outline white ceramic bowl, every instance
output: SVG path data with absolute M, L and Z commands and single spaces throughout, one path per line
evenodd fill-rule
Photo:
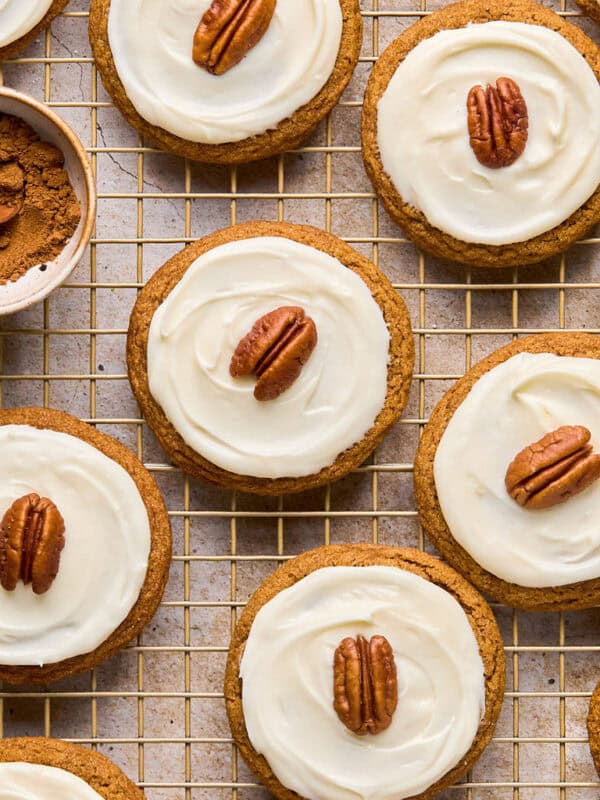
M 38 134 L 42 140 L 49 141 L 61 149 L 65 158 L 65 166 L 81 208 L 81 219 L 76 231 L 55 260 L 46 262 L 42 265 L 32 267 L 17 281 L 0 286 L 0 315 L 14 313 L 42 300 L 53 290 L 66 280 L 81 258 L 90 238 L 95 220 L 96 206 L 95 184 L 90 162 L 82 143 L 68 124 L 57 114 L 42 103 L 25 94 L 0 86 L 0 112 L 23 118 Z

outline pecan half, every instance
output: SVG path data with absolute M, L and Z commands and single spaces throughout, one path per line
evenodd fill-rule
M 507 491 L 520 506 L 534 510 L 543 509 L 565 502 L 571 497 L 583 491 L 600 477 L 600 454 L 592 454 L 592 447 L 589 443 L 591 432 L 583 426 L 562 426 L 522 450 L 509 465 L 505 480 Z
M 230 374 L 234 377 L 254 375 L 258 378 L 254 391 L 255 398 L 260 401 L 275 399 L 292 385 L 299 376 L 304 365 L 308 360 L 317 343 L 317 331 L 314 321 L 306 316 L 302 307 L 280 307 L 260 318 L 253 326 L 251 330 L 239 343 L 230 361 Z
M 47 498 L 41 498 L 33 492 L 15 501 L 5 514 L 0 525 L 0 584 L 6 591 L 13 591 L 20 579 L 26 585 L 31 584 L 34 594 L 42 594 L 48 591 L 58 572 L 60 558 L 64 545 L 64 520 L 55 504 Z
M 193 45 L 193 61 L 214 75 L 221 75 L 239 63 L 260 40 L 267 30 L 274 14 L 276 0 L 214 0 L 203 16 L 195 33 Z
M 379 635 L 373 636 L 369 642 L 360 634 L 356 639 L 348 637 L 343 640 L 334 653 L 334 708 L 339 718 L 348 729 L 358 735 L 377 734 L 388 728 L 397 705 L 398 695 L 397 672 L 392 648 L 386 638 Z
M 471 148 L 479 162 L 485 166 L 493 169 L 510 166 L 521 156 L 525 149 L 528 137 L 528 109 L 518 85 L 512 79 L 503 77 L 498 79 L 495 86 L 475 86 L 471 88 L 467 99 L 468 121 Z

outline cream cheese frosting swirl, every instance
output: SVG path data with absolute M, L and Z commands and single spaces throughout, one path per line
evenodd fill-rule
M 22 762 L 5 762 L 0 764 L 0 800 L 104 800 L 86 781 L 71 773 L 59 768 Z
M 269 478 L 310 475 L 333 463 L 337 455 L 361 439 L 372 426 L 386 399 L 390 336 L 382 313 L 363 280 L 328 253 L 286 238 L 266 236 L 227 243 L 208 251 L 196 260 L 154 314 L 148 336 L 148 376 L 150 392 L 185 442 L 195 451 L 218 466 L 238 474 Z M 260 403 L 253 397 L 254 378 L 232 378 L 228 369 L 233 352 L 257 319 L 280 306 L 301 306 L 316 325 L 319 342 L 295 383 L 275 400 Z
M 526 587 L 539 588 L 559 586 L 600 577 L 600 481 L 562 504 L 543 510 L 527 510 L 517 505 L 505 489 L 504 478 L 509 464 L 521 450 L 562 425 L 583 425 L 590 430 L 595 452 L 600 448 L 600 361 L 594 359 L 523 353 L 514 356 L 483 375 L 476 383 L 451 418 L 438 446 L 434 461 L 434 478 L 441 509 L 454 538 L 484 568 L 501 579 Z
M 423 792 L 453 768 L 471 748 L 485 707 L 484 669 L 477 642 L 463 608 L 449 593 L 421 577 L 395 567 L 371 566 L 363 567 L 327 567 L 319 569 L 278 594 L 261 608 L 254 620 L 245 647 L 240 669 L 245 726 L 254 749 L 265 757 L 280 783 L 309 800 L 399 800 Z M 398 674 L 399 700 L 390 728 L 375 736 L 360 737 L 350 732 L 338 718 L 333 707 L 333 656 L 343 637 L 362 635 L 367 638 L 379 634 L 386 637 L 393 649 Z
M 41 21 L 52 5 L 53 0 L 0 0 L 0 48 L 9 45 L 26 34 Z
M 384 168 L 404 200 L 423 212 L 430 224 L 464 242 L 500 245 L 525 241 L 558 226 L 587 201 L 600 184 L 600 88 L 598 80 L 582 55 L 561 34 L 542 26 L 504 21 L 494 21 L 441 32 L 419 43 L 397 68 L 378 105 L 378 143 Z M 495 84 L 499 77 L 510 77 L 519 85 L 529 111 L 529 138 L 524 152 L 512 166 L 492 170 L 480 164 L 470 147 L 466 105 L 469 90 L 476 85 Z
M 314 97 L 326 83 L 334 68 L 340 46 L 343 20 L 339 0 L 278 0 L 273 18 L 265 35 L 240 63 L 223 75 L 215 76 L 196 65 L 192 58 L 193 37 L 198 23 L 211 4 L 211 0 L 111 0 L 107 33 L 116 69 L 130 100 L 140 115 L 150 123 L 189 141 L 215 144 L 238 141 L 273 129 Z
M 0 588 L 0 665 L 41 666 L 91 652 L 116 630 L 136 602 L 145 579 L 150 549 L 150 529 L 147 511 L 134 480 L 124 468 L 92 446 L 76 437 L 61 432 L 42 430 L 25 425 L 0 425 L 0 517 L 18 497 L 34 492 L 52 499 L 65 520 L 65 543 L 58 574 L 48 592 L 39 596 L 21 582 L 10 592 Z

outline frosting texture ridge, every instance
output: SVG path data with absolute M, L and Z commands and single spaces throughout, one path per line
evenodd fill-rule
M 522 508 L 510 496 L 505 486 L 505 474 L 510 463 L 522 449 L 563 425 L 582 425 L 589 429 L 594 450 L 600 445 L 600 362 L 594 359 L 523 353 L 514 356 L 483 375 L 476 383 L 450 420 L 438 446 L 434 461 L 434 478 L 442 512 L 454 538 L 484 568 L 501 579 L 526 587 L 539 588 L 559 586 L 600 577 L 600 484 L 596 482 L 564 503 L 540 510 Z
M 148 379 L 151 394 L 188 445 L 216 465 L 238 474 L 269 478 L 310 475 L 333 463 L 337 456 L 368 433 L 386 400 L 390 336 L 381 310 L 361 278 L 327 253 L 283 237 L 257 237 L 224 244 L 198 257 L 153 315 L 148 338 Z M 300 306 L 316 325 L 319 341 L 295 383 L 276 399 L 259 403 L 254 397 L 255 378 L 231 378 L 229 364 L 237 345 L 261 316 L 281 306 Z
M 418 576 L 394 567 L 372 566 L 364 567 L 326 567 L 313 572 L 266 603 L 256 615 L 246 643 L 240 669 L 245 724 L 253 747 L 262 754 L 281 783 L 301 796 L 323 800 L 400 800 L 424 791 L 451 770 L 468 751 L 476 735 L 484 708 L 485 688 L 484 670 L 476 639 L 463 608 L 448 592 Z M 375 736 L 360 737 L 350 732 L 338 718 L 333 707 L 333 655 L 343 637 L 360 635 L 368 639 L 377 634 L 385 636 L 393 649 L 398 675 L 398 704 L 390 727 Z
M 189 141 L 215 144 L 238 141 L 274 128 L 315 96 L 327 82 L 336 62 L 342 34 L 342 16 L 339 0 L 278 0 L 273 18 L 265 35 L 240 63 L 223 75 L 214 76 L 195 64 L 192 58 L 193 37 L 198 23 L 211 4 L 211 0 L 112 0 L 109 15 L 108 32 L 110 45 L 117 71 L 129 98 L 140 115 L 149 122 Z
M 24 425 L 0 426 L 0 515 L 17 499 L 34 491 L 53 500 L 65 520 L 65 544 L 57 577 L 45 595 L 34 595 L 31 588 L 19 582 L 13 592 L 0 588 L 0 664 L 40 666 L 87 653 L 95 649 L 118 628 L 136 602 L 145 579 L 150 549 L 150 529 L 147 511 L 134 481 L 125 469 L 92 446 L 76 437 L 50 430 L 41 430 Z
M 10 44 L 26 34 L 42 20 L 52 4 L 53 0 L 0 0 L 0 48 Z
M 63 769 L 42 765 L 23 762 L 5 762 L 0 764 L 0 800 L 102 800 L 101 796 L 81 778 Z
M 464 242 L 501 245 L 525 241 L 558 226 L 588 200 L 600 183 L 600 84 L 582 55 L 560 34 L 543 26 L 505 21 L 494 21 L 441 32 L 419 43 L 398 66 L 378 104 L 378 144 L 384 169 L 405 201 L 423 212 L 430 224 Z M 495 169 L 480 165 L 470 145 L 467 118 L 467 97 L 472 86 L 494 84 L 500 76 L 515 80 L 526 102 L 529 114 L 529 136 L 524 152 L 511 166 Z

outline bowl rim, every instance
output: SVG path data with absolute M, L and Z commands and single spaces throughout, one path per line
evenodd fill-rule
M 25 93 L 0 85 L 0 97 L 6 97 L 32 108 L 44 116 L 66 137 L 73 149 L 82 167 L 87 198 L 87 210 L 83 227 L 80 234 L 77 246 L 71 257 L 60 270 L 58 270 L 46 284 L 33 293 L 22 299 L 5 306 L 0 306 L 0 316 L 11 314 L 25 309 L 43 300 L 67 279 L 81 259 L 86 248 L 89 243 L 96 220 L 96 208 L 97 202 L 95 180 L 92 165 L 87 152 L 81 140 L 68 123 L 58 114 L 44 103 Z

